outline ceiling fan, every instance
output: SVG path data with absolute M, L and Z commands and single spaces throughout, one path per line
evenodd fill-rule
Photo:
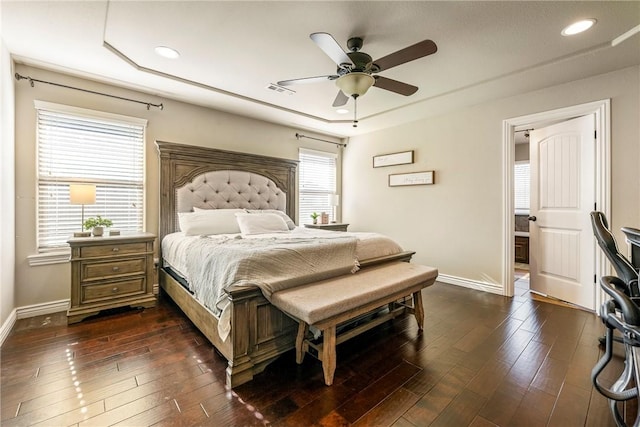
M 373 86 L 406 96 L 412 95 L 417 91 L 418 87 L 382 76 L 372 75 L 391 68 L 432 54 L 438 50 L 436 44 L 430 40 L 425 40 L 390 54 L 374 61 L 370 55 L 360 51 L 363 44 L 363 39 L 359 37 L 350 38 L 347 42 L 349 52 L 345 52 L 335 39 L 328 33 L 319 32 L 313 33 L 309 36 L 337 65 L 336 74 L 279 81 L 278 85 L 285 86 L 304 83 L 314 83 L 329 80 L 335 80 L 337 85 L 340 89 L 332 105 L 338 107 L 346 104 L 349 96 L 355 99 L 365 94 L 371 86 Z M 358 120 L 354 120 L 355 127 Z

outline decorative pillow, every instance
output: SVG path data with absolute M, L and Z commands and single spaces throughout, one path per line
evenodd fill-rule
M 263 210 L 248 210 L 246 211 L 252 214 L 264 214 L 266 213 L 275 214 L 279 216 L 284 220 L 287 225 L 289 230 L 293 230 L 296 226 L 294 222 L 287 214 L 282 211 L 273 209 L 267 209 Z
M 179 220 L 180 228 L 187 236 L 200 235 L 228 234 L 237 233 L 241 233 L 235 215 L 237 213 L 245 212 L 241 209 L 211 209 L 209 210 L 200 210 L 195 212 L 179 213 Z
M 261 234 L 270 233 L 287 232 L 290 230 L 282 217 L 273 213 L 254 214 L 248 213 L 237 213 L 236 216 L 240 231 L 244 235 Z

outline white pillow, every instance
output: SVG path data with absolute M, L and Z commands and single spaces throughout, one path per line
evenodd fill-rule
M 263 210 L 248 210 L 246 211 L 252 214 L 263 214 L 268 213 L 275 214 L 281 217 L 285 222 L 286 223 L 289 230 L 293 230 L 296 226 L 292 219 L 284 212 L 279 210 L 271 209 L 267 209 Z
M 237 213 L 236 216 L 240 231 L 244 235 L 261 234 L 270 233 L 287 232 L 290 230 L 282 217 L 273 213 L 254 214 L 248 213 Z
M 200 210 L 195 212 L 179 213 L 179 223 L 181 231 L 189 236 L 198 235 L 229 234 L 241 232 L 234 214 L 245 211 L 241 209 L 211 209 L 209 210 Z

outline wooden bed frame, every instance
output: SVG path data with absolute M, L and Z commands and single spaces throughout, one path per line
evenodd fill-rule
M 159 284 L 162 290 L 167 293 L 223 356 L 227 359 L 226 383 L 231 388 L 252 380 L 253 376 L 263 371 L 268 364 L 284 352 L 294 349 L 297 331 L 297 323 L 268 302 L 257 287 L 236 288 L 227 293 L 231 308 L 231 331 L 229 337 L 223 341 L 218 334 L 218 321 L 211 311 L 198 302 L 186 289 L 160 265 Z M 166 142 L 156 141 L 160 159 L 160 243 L 166 235 L 176 231 L 177 217 L 176 189 L 184 186 L 198 176 L 208 172 L 224 170 L 256 173 L 272 180 L 286 195 L 286 214 L 295 219 L 296 173 L 298 161 Z M 393 261 L 409 261 L 414 253 L 406 251 L 395 255 L 360 261 L 361 268 Z

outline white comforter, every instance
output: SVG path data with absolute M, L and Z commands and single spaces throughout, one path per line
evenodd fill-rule
M 350 233 L 308 229 L 299 227 L 290 232 L 244 236 L 238 235 L 186 236 L 182 233 L 173 233 L 165 237 L 162 242 L 163 262 L 186 279 L 194 296 L 219 318 L 218 327 L 221 338 L 226 339 L 230 331 L 229 304 L 224 291 L 235 286 L 252 285 L 259 286 L 267 299 L 274 291 L 348 273 L 357 269 L 358 261 L 401 252 L 400 246 L 391 239 L 376 233 Z

